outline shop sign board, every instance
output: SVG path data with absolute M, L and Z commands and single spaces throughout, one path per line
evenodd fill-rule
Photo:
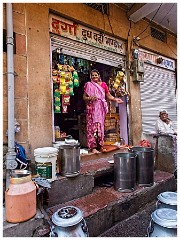
M 118 39 L 106 34 L 102 32 L 97 31 L 72 21 L 56 15 L 52 14 L 49 15 L 50 32 L 51 32 L 58 35 L 69 38 L 73 40 L 77 41 L 93 46 L 104 49 L 105 50 L 125 55 L 125 43 L 122 41 Z
M 138 52 L 138 56 L 139 60 L 141 60 L 147 63 L 148 63 L 164 68 L 175 71 L 175 61 L 171 59 L 165 57 L 145 50 L 139 49 Z

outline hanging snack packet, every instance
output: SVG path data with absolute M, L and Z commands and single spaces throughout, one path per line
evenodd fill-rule
M 54 101 L 55 106 L 60 106 L 61 105 L 60 101 L 60 97 L 56 97 L 55 96 Z
M 62 95 L 62 103 L 63 107 L 65 105 L 70 105 L 70 95 Z
M 73 73 L 74 87 L 78 87 L 79 85 L 79 81 L 78 78 L 79 80 L 78 75 L 77 71 L 74 71 Z
M 69 92 L 70 96 L 74 96 L 73 87 L 72 85 L 69 89 Z
M 60 106 L 54 106 L 54 110 L 55 108 L 54 112 L 57 113 L 61 113 Z
M 57 76 L 52 76 L 53 83 L 56 83 L 57 81 L 58 76 L 56 75 Z
M 68 95 L 70 94 L 70 90 L 69 85 L 66 86 L 66 90 L 65 94 Z
M 60 93 L 59 89 L 55 89 L 54 94 L 53 93 L 54 97 L 59 97 L 60 99 Z
M 74 87 L 79 87 L 79 80 L 78 79 L 74 79 Z
M 60 94 L 66 94 L 66 86 L 64 85 L 60 85 Z
M 67 105 L 63 105 L 65 106 L 62 106 L 62 113 L 68 113 Z

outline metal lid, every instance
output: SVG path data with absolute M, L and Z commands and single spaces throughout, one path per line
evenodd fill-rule
M 165 192 L 161 193 L 157 196 L 158 200 L 162 202 L 163 203 L 171 205 L 177 205 L 177 193 L 175 192 Z
M 68 206 L 64 207 L 55 212 L 52 216 L 52 222 L 56 225 L 62 227 L 66 227 L 75 225 L 81 221 L 83 217 L 81 210 L 76 207 L 72 206 Z
M 139 152 L 150 152 L 154 151 L 154 149 L 150 147 L 145 147 L 135 146 L 131 148 L 132 151 Z
M 59 148 L 60 149 L 69 149 L 76 148 L 80 147 L 80 146 L 79 142 L 78 144 L 74 144 L 70 143 L 72 144 L 67 144 L 65 143 L 64 145 L 60 145 Z
M 152 220 L 159 225 L 167 228 L 177 228 L 177 211 L 169 208 L 160 208 L 162 209 L 158 209 L 154 211 L 151 215 Z

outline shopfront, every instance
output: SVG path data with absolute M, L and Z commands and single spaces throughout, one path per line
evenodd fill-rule
M 83 98 L 83 91 L 85 83 L 90 80 L 89 76 L 91 69 L 97 69 L 100 73 L 102 80 L 106 82 L 111 92 L 112 88 L 112 81 L 115 80 L 118 69 L 125 69 L 126 56 L 125 55 L 125 43 L 121 40 L 106 34 L 72 21 L 56 15 L 50 14 L 49 18 L 50 28 L 51 59 L 52 73 L 52 91 L 53 127 L 53 140 L 55 141 L 65 136 L 70 135 L 79 140 L 82 147 L 86 147 L 86 134 L 85 105 Z M 124 106 L 115 106 L 111 103 L 109 103 L 109 113 L 107 116 L 105 123 L 105 142 L 112 144 L 115 142 L 120 140 L 120 136 L 124 138 L 126 143 L 128 143 L 127 117 L 127 110 L 126 101 L 123 102 Z
M 175 66 L 175 60 L 171 59 L 159 55 L 139 48 L 139 59 L 144 61 L 144 82 L 141 82 L 140 87 L 141 97 L 142 119 L 142 127 L 143 133 L 151 133 L 155 131 L 154 125 L 157 118 L 158 120 L 159 110 L 165 109 L 169 112 L 169 117 L 173 122 L 175 126 L 175 129 L 177 129 L 177 110 L 176 87 L 177 89 Z

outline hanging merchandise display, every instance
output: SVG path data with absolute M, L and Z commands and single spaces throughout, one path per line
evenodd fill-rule
M 109 84 L 111 91 L 113 91 L 117 97 L 122 97 L 128 95 L 130 95 L 128 91 L 126 89 L 126 78 L 125 74 L 123 70 L 120 70 L 119 72 L 118 70 L 115 77 L 110 77 L 109 80 Z
M 70 105 L 70 96 L 73 96 L 74 94 L 73 88 L 79 86 L 79 79 L 77 71 L 75 71 L 74 67 L 69 65 L 57 64 L 57 69 L 53 68 L 52 71 L 53 88 L 54 106 L 54 112 L 57 113 L 66 113 L 69 111 L 68 110 L 67 106 Z M 60 54 L 61 60 L 60 62 L 65 61 L 64 57 L 64 55 L 62 59 L 62 54 Z

